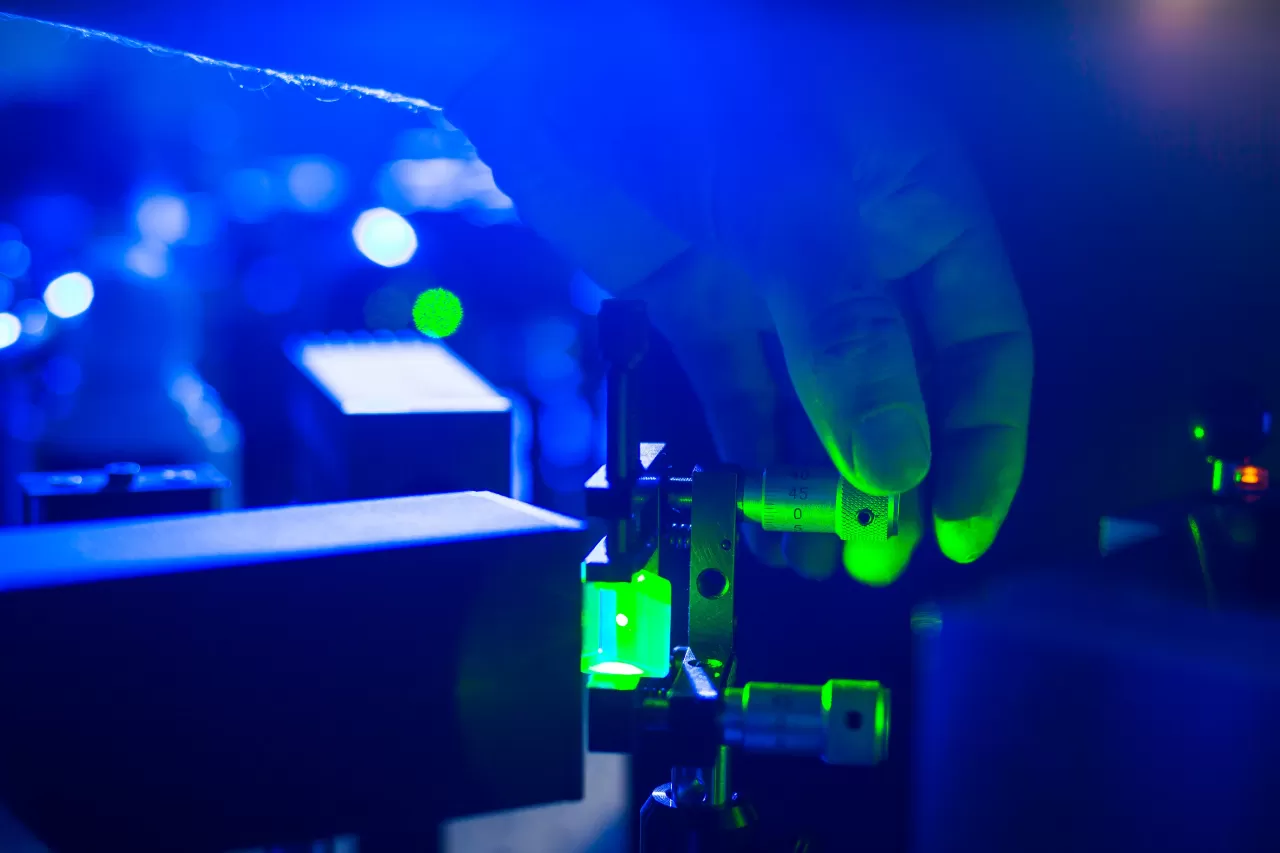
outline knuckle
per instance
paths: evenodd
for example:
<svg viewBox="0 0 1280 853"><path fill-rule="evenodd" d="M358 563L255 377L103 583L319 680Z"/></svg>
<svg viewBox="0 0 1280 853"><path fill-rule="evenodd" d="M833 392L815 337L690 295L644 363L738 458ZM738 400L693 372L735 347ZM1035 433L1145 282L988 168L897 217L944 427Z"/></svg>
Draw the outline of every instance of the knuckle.
<svg viewBox="0 0 1280 853"><path fill-rule="evenodd" d="M815 365L820 371L846 368L851 361L880 358L893 358L896 354L906 330L896 307L885 293L872 291L848 295L815 312L808 327Z"/></svg>

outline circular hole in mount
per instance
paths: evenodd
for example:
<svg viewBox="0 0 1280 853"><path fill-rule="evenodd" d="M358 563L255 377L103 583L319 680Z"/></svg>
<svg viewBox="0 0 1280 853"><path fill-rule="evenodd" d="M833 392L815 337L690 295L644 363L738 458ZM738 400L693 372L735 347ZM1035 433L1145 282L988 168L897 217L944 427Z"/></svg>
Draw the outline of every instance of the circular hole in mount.
<svg viewBox="0 0 1280 853"><path fill-rule="evenodd" d="M858 524L865 527L871 524L875 517L875 513L871 510L867 508L859 510L856 517Z"/></svg>
<svg viewBox="0 0 1280 853"><path fill-rule="evenodd" d="M698 575L696 583L699 592L704 598L714 599L723 595L727 589L728 583L724 575L716 569L705 569Z"/></svg>
<svg viewBox="0 0 1280 853"><path fill-rule="evenodd" d="M860 730L863 723L863 717L861 713L857 711L848 711L845 715L845 724L847 729L854 730Z"/></svg>

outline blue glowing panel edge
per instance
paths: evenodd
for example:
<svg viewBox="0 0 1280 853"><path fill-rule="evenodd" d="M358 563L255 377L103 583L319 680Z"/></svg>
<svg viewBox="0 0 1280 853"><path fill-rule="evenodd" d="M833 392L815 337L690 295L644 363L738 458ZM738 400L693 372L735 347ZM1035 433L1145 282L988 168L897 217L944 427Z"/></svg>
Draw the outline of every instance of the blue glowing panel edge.
<svg viewBox="0 0 1280 853"><path fill-rule="evenodd" d="M346 415L384 415L459 412L509 412L513 404L452 350L440 342L388 334L375 337L367 333L348 335L336 334L291 341L285 345L286 354L297 368Z"/></svg>
<svg viewBox="0 0 1280 853"><path fill-rule="evenodd" d="M584 529L580 521L488 492L456 493L340 503L297 506L160 519L50 526L0 532L0 592L289 559L321 557L405 547Z"/></svg>

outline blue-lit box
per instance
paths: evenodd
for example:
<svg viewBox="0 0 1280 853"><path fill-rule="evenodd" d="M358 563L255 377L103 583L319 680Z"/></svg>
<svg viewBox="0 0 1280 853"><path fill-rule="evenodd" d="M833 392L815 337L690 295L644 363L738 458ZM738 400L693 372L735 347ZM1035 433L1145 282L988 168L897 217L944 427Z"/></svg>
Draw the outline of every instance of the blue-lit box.
<svg viewBox="0 0 1280 853"><path fill-rule="evenodd" d="M510 496L513 490L513 405L443 343L413 337L332 334L290 342L285 351L297 369L297 380L288 405L295 434L294 497L303 502L400 496L480 489Z"/></svg>
<svg viewBox="0 0 1280 853"><path fill-rule="evenodd" d="M359 834L361 850L435 851L438 824L448 819L577 800L583 796L583 694L577 658L582 601L579 560L588 543L582 523L505 497L473 492L163 518L0 530L0 786L6 808L51 850L210 853L251 849L306 849L296 841ZM0 851L18 853L8 841L0 808Z"/></svg>

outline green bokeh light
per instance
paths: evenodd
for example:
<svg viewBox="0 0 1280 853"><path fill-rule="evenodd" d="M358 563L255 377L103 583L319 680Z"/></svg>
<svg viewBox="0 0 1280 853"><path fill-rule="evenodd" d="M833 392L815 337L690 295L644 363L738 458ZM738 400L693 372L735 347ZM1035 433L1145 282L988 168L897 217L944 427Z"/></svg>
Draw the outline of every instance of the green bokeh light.
<svg viewBox="0 0 1280 853"><path fill-rule="evenodd" d="M1200 440L1204 439L1206 432L1204 427L1200 425L1193 426L1193 435L1196 440Z"/></svg>
<svg viewBox="0 0 1280 853"><path fill-rule="evenodd" d="M413 304L412 315L415 328L424 335L435 338L448 337L457 331L463 321L463 309L460 299L452 292L443 288L431 288L419 294Z"/></svg>

